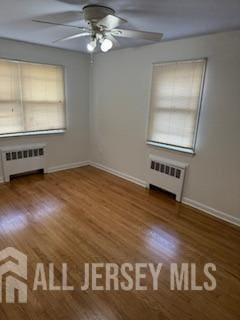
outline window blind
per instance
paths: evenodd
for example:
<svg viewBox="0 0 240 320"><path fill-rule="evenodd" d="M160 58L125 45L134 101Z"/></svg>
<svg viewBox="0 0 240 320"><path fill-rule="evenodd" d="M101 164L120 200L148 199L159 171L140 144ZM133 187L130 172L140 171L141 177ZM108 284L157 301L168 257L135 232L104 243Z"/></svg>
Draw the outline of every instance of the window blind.
<svg viewBox="0 0 240 320"><path fill-rule="evenodd" d="M0 134L11 134L25 132L31 132L61 129L65 129L65 107L64 84L64 74L62 66L47 65L0 59Z"/></svg>
<svg viewBox="0 0 240 320"><path fill-rule="evenodd" d="M193 149L195 141L199 111L200 100L206 60L199 60L183 61L153 65L151 95L148 134L148 141L173 146L184 148Z"/></svg>

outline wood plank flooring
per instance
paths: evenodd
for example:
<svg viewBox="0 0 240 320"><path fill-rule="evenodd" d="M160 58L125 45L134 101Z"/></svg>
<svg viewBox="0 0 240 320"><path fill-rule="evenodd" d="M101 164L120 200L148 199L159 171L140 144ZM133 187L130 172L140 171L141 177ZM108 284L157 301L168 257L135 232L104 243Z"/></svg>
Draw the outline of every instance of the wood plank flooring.
<svg viewBox="0 0 240 320"><path fill-rule="evenodd" d="M192 208L176 203L172 197L164 193L148 190L89 166L87 167L43 175L36 175L15 179L9 184L0 184L0 250L10 246L20 250L28 256L28 304L8 304L4 302L0 304L0 320L42 319L121 320L146 320L168 319L195 320L240 320L240 228L198 213ZM78 289L82 279L83 263L110 262L120 264L127 262L164 263L159 279L159 290L137 291L81 291L77 289L73 291L32 291L35 269L37 262L54 263L57 280L61 281L61 262L68 263L69 283ZM206 262L216 263L217 288L213 291L170 291L169 263L177 263L188 262L197 264L197 280L204 280L203 267ZM150 274L145 281L150 282Z"/></svg>

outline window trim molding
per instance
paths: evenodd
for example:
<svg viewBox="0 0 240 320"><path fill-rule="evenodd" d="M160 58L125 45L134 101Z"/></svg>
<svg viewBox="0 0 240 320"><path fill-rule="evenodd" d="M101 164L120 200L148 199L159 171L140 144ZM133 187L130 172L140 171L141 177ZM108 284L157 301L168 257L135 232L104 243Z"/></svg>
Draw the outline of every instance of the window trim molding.
<svg viewBox="0 0 240 320"><path fill-rule="evenodd" d="M193 148L192 148L195 154L195 152L197 139L198 129L199 129L200 115L202 109L202 105L204 89L205 82L206 76L206 71L207 67L208 59L207 57L200 59L205 61L204 66L203 74L202 79L200 90L200 93L198 101L198 108L196 122L195 130L193 140ZM198 60L200 60L199 58Z"/></svg>
<svg viewBox="0 0 240 320"><path fill-rule="evenodd" d="M172 151L175 151L191 155L195 155L195 150L191 148L187 148L173 145L170 145L153 141L149 140L147 140L146 143L148 145L160 148L165 149Z"/></svg>
<svg viewBox="0 0 240 320"><path fill-rule="evenodd" d="M156 65L160 65L176 63L186 62L190 61L189 62L193 61L197 62L195 61L200 61L204 60L207 61L208 59L208 57L204 56L203 57L193 58L180 59L172 60L164 60L153 62L152 61L152 66Z"/></svg>
<svg viewBox="0 0 240 320"><path fill-rule="evenodd" d="M197 153L195 152L196 148L197 136L198 132L200 119L200 115L202 107L203 96L205 85L206 73L208 61L208 57L204 56L206 57L193 58L189 58L177 60L164 60L157 62L152 62L151 72L149 77L150 81L149 89L148 102L148 108L146 132L146 137L145 142L147 145L151 145L157 147L167 149L172 151L176 151L194 155ZM151 98L152 78L152 74L154 65L161 65L175 63L179 62L196 61L201 61L203 60L204 62L204 68L203 73L200 90L200 93L198 101L197 115L196 120L196 124L193 137L193 144L192 148L189 148L178 146L168 144L149 140L148 138L149 128L149 124L151 111L150 104Z"/></svg>
<svg viewBox="0 0 240 320"><path fill-rule="evenodd" d="M66 128L62 129L52 129L46 130L34 131L30 131L22 132L12 133L0 134L0 139L3 138L18 137L31 136L46 135L59 134L63 134L67 132Z"/></svg>

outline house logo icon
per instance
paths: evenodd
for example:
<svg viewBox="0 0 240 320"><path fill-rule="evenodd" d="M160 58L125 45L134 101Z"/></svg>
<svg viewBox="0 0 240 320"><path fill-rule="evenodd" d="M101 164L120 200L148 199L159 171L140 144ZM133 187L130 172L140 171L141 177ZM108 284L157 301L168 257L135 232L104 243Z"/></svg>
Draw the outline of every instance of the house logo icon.
<svg viewBox="0 0 240 320"><path fill-rule="evenodd" d="M0 303L4 302L9 303L16 303L14 302L23 303L27 303L27 284L23 281L27 281L27 256L21 252L12 247L8 247L1 251L0 252ZM16 299L16 292L18 297Z"/></svg>

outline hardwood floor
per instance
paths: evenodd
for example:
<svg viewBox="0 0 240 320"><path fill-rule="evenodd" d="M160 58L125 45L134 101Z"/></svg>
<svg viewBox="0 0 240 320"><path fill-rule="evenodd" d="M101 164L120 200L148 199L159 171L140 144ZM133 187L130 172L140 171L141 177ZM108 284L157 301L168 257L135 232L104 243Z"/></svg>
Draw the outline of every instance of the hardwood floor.
<svg viewBox="0 0 240 320"><path fill-rule="evenodd" d="M0 304L0 319L19 319L55 319L107 320L124 319L139 320L171 319L240 320L240 229L197 212L193 209L177 203L167 194L147 190L92 167L86 167L54 173L43 176L39 175L18 178L10 183L0 185L0 249L11 246L21 251L28 256L28 304L8 304L4 302ZM159 279L159 290L137 291L80 291L79 287L83 280L83 263L112 262L119 265L126 262L136 263L141 262L164 263ZM217 270L215 274L218 287L213 291L171 291L169 264L182 262L197 263L197 282L204 281L203 268L204 264L210 262L216 264ZM61 282L61 265L64 261L68 264L69 284L75 287L74 291L32 291L35 272L35 266L39 261L47 266L51 261L55 266L55 277ZM146 283L150 283L151 276L147 275Z"/></svg>

